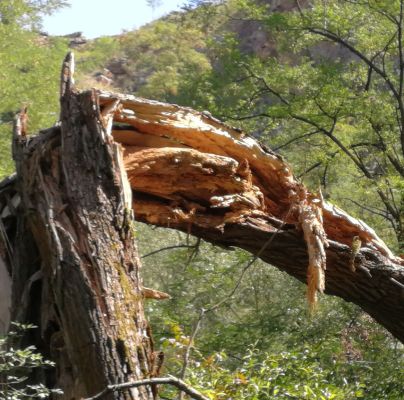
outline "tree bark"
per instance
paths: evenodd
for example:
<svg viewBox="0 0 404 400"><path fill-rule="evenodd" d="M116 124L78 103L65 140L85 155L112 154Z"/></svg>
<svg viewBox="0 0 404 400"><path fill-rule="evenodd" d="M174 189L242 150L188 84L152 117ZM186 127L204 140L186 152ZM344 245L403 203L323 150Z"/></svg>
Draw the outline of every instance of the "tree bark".
<svg viewBox="0 0 404 400"><path fill-rule="evenodd" d="M15 127L13 151L17 172L16 183L3 187L3 195L7 190L9 198L17 197L21 199L17 209L10 211L10 203L3 208L5 230L9 239L9 245L2 258L12 268L13 292L11 318L24 322L32 322L39 326L40 332L34 341L45 355L56 361L57 369L46 377L48 384L63 389L65 399L78 399L94 395L109 385L150 378L153 344L143 310L143 295L139 272L140 264L134 238L132 196L123 165L121 146L114 142L98 119L96 96L93 92L75 93L66 80L61 101L61 124L45 131L34 137L27 137L23 125L24 113L20 114ZM122 392L110 392L104 398L145 400L155 398L150 386L142 386Z"/></svg>

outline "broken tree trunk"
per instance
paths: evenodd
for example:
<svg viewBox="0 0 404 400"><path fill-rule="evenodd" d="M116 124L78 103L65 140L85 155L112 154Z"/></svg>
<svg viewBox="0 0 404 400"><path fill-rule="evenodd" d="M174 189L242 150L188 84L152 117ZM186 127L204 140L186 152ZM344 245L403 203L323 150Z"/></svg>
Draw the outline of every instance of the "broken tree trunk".
<svg viewBox="0 0 404 400"><path fill-rule="evenodd" d="M12 319L24 322L28 321L40 326L40 336L34 341L41 351L56 362L56 371L50 371L46 378L49 385L63 389L65 399L79 399L91 396L105 389L107 385L148 378L152 369L152 343L143 309L143 297L139 272L140 264L134 239L132 195L123 165L121 146L115 143L109 133L99 121L97 98L92 92L77 94L72 89L67 76L61 101L61 125L42 132L37 137L27 137L23 123L25 114L20 114L15 127L13 151L17 171L15 183L11 186L6 184L0 190L8 200L0 213L4 224L2 230L8 237L1 255L12 269L13 288ZM155 398L151 386L142 386L122 392L110 392L104 398L147 400Z"/></svg>
<svg viewBox="0 0 404 400"><path fill-rule="evenodd" d="M24 116L20 116L13 145L18 175L0 185L0 207L2 240L1 255L13 277L13 317L25 322L28 313L41 328L42 350L58 360L58 373L52 382L66 389L66 398L77 398L101 391L108 384L147 377L151 369L152 345L143 313L139 264L133 239L132 206L137 220L161 226L179 229L220 245L244 248L309 285L309 299L313 304L318 290L335 295L359 305L404 343L404 261L391 252L370 227L323 200L320 194L310 193L293 175L290 168L282 158L244 133L220 122L209 115L178 106L95 90L77 93L72 89L68 70L63 76L61 125L47 130L34 137L25 137ZM146 386L131 394L110 394L116 398L152 398L152 394ZM360 237L362 246L358 254L352 254L351 247L354 236Z"/></svg>

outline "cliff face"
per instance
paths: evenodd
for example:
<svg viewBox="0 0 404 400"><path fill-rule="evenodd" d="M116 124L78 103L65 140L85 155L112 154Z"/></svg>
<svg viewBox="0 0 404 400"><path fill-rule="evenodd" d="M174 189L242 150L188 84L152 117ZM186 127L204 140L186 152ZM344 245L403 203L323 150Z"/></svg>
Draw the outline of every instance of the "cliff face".
<svg viewBox="0 0 404 400"><path fill-rule="evenodd" d="M296 1L294 0L262 0L263 5L264 4L268 4L269 6L270 11L276 12L280 12L291 11L296 10ZM308 1L304 0L299 3L303 6L303 7L307 5Z"/></svg>
<svg viewBox="0 0 404 400"><path fill-rule="evenodd" d="M270 57L278 57L279 53L276 37L269 34L265 28L262 22L252 19L242 19L234 20L228 24L227 29L231 32L235 33L239 41L242 53L255 55L263 59ZM352 54L347 49L329 42L330 41L323 41L312 47L307 49L307 54L315 61L322 59L336 60L337 59L348 60L352 58ZM262 0L262 3L268 5L268 13L285 13L297 11L296 0ZM301 7L307 7L309 1L301 0L300 3Z"/></svg>

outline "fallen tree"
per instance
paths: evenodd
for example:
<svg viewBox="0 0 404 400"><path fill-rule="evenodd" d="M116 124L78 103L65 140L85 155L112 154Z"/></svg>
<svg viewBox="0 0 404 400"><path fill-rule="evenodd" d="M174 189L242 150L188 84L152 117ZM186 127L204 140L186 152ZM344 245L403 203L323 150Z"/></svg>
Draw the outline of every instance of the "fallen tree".
<svg viewBox="0 0 404 400"><path fill-rule="evenodd" d="M322 199L321 193L311 193L295 177L285 160L241 131L223 124L208 113L131 96L95 90L76 92L72 79L72 60L70 55L63 64L61 92L61 123L34 136L27 135L25 109L16 119L13 150L17 173L0 184L0 256L13 281L11 319L37 323L41 333L35 340L41 350L57 361L58 368L49 381L65 390L65 398L77 398L94 395L111 385L154 377L156 357L143 309L144 292L139 274L140 265L134 241L132 208L138 221L178 229L225 247L236 246L247 250L303 282L307 281L309 303L315 304L317 291L332 294L357 304L404 343L404 260L394 255L370 227ZM109 393L109 398L154 398L153 387L141 386L127 393Z"/></svg>

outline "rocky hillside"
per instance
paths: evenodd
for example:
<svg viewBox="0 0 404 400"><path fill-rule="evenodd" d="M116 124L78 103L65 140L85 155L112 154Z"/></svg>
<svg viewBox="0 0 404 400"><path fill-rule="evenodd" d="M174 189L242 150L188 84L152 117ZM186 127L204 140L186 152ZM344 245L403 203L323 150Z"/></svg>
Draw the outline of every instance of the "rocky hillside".
<svg viewBox="0 0 404 400"><path fill-rule="evenodd" d="M231 51L237 51L242 55L252 55L262 60L279 57L280 51L277 37L268 33L265 23L242 11L237 1L229 0L218 5L206 4L195 8L173 13L133 31L126 32L120 35L87 41L79 32L63 37L69 41L69 47L75 50L78 61L79 85L83 87L93 86L99 88L117 90L163 100L184 103L184 98L180 93L180 83L185 79L196 79L211 70L221 68L221 58L226 57L225 50L227 45L235 47ZM329 59L349 58L351 54L339 47L326 42L315 45L307 51L313 59L331 58ZM296 11L296 2L292 0L261 0L262 6L266 8L268 13L287 13ZM306 6L308 1L302 0L301 5Z"/></svg>
<svg viewBox="0 0 404 400"><path fill-rule="evenodd" d="M117 36L101 38L87 41L78 33L66 36L70 42L69 46L75 50L78 60L81 86L93 86L118 90L166 100L173 100L177 97L179 81L188 75L200 75L212 68L219 68L217 48L232 37L237 41L240 52L244 54L253 54L261 58L265 58L277 55L276 40L268 35L261 22L240 14L237 2L228 1L225 5L203 5L198 8L175 12L133 31L127 32ZM285 12L293 10L295 1L266 0L262 2L272 12Z"/></svg>

